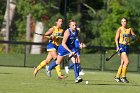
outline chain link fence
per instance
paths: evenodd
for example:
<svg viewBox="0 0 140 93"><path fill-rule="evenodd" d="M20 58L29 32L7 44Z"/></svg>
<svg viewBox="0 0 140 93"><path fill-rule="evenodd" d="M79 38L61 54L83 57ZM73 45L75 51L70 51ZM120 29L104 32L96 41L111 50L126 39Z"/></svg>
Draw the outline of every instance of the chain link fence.
<svg viewBox="0 0 140 93"><path fill-rule="evenodd" d="M47 52L44 52L43 53L39 54L30 54L26 52L27 45L31 47L33 45L41 45L43 51L45 50L45 45L47 44L41 43L23 42L18 42L4 41L0 41L0 46L3 46L5 44L10 44L10 49L9 53L7 54L2 52L2 50L1 49L0 58L0 66L9 66L26 67L33 67L39 65L40 62L46 58L47 54ZM93 47L98 49L99 50L98 53L88 53L88 54L83 52L83 50L81 50L81 65L83 69L97 70L104 71L116 71L118 68L120 64L120 59L118 55L117 54L110 60L108 61L104 60L115 52L116 51L112 48L98 47ZM137 51L131 48L130 52L129 57L130 62L129 63L128 71L139 72L140 72L140 54L138 49ZM64 60L61 66L62 66L62 68L67 65L71 63L66 61L68 60ZM14 52L10 52L11 51L16 51Z"/></svg>

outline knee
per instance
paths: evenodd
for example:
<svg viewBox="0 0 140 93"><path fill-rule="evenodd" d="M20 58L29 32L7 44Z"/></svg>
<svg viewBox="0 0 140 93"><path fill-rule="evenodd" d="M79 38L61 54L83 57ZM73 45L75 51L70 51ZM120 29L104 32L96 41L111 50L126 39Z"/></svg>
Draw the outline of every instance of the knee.
<svg viewBox="0 0 140 93"><path fill-rule="evenodd" d="M61 64L61 62L57 61L56 60L56 64L59 65Z"/></svg>
<svg viewBox="0 0 140 93"><path fill-rule="evenodd" d="M47 64L51 61L47 59L43 61L47 62L45 63Z"/></svg>
<svg viewBox="0 0 140 93"><path fill-rule="evenodd" d="M128 59L127 61L124 62L124 65L127 67L129 63Z"/></svg>

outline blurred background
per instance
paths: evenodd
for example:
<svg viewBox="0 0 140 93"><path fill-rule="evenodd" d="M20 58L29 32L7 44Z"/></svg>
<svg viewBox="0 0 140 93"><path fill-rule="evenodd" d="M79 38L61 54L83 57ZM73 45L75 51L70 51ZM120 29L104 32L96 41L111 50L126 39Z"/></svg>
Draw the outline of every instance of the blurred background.
<svg viewBox="0 0 140 93"><path fill-rule="evenodd" d="M140 37L139 39L140 31L140 10L138 9L140 5L140 0L0 0L0 66L11 66L32 67L36 66L47 56L46 47L47 41L40 35L33 34L36 32L41 34L45 33L48 29L54 25L57 18L61 16L64 20L63 29L66 29L68 26L68 20L72 19L76 20L78 25L80 26L81 30L82 41L88 45L86 49L81 50L81 64L84 69L91 69L104 71L105 70L117 70L120 63L119 57L117 55L108 62L105 61L105 58L109 56L115 52L115 44L114 40L117 28L120 26L120 22L121 18L126 17L128 20L128 26L133 28L134 31L138 37L136 41L131 44L130 53L129 58L130 56L130 62L128 70L131 71L140 72ZM62 65L62 68L69 63L64 61Z"/></svg>

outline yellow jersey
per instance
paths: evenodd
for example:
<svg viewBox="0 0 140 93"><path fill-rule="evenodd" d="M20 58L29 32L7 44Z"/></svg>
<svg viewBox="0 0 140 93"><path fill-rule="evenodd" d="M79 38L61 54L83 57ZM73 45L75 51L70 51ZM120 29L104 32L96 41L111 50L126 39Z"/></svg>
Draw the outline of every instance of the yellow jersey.
<svg viewBox="0 0 140 93"><path fill-rule="evenodd" d="M121 44L125 44L130 41L130 38L132 29L130 28L120 27L119 30L120 28L120 32L119 43ZM129 44L128 43L128 45L129 45Z"/></svg>
<svg viewBox="0 0 140 93"><path fill-rule="evenodd" d="M53 41L51 42L57 46L59 46L61 43L62 42L63 30L62 28L58 28L55 26L53 26L54 31L53 31L52 35L55 36L51 41Z"/></svg>

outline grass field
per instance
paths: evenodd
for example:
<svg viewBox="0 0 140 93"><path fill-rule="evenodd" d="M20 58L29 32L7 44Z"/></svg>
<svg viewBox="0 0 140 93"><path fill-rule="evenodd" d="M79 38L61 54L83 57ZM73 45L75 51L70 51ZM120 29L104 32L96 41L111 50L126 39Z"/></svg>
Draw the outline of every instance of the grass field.
<svg viewBox="0 0 140 93"><path fill-rule="evenodd" d="M115 72L109 72L91 71L85 71L86 74L83 76L81 77L85 80L84 81L78 84L75 84L74 81L74 74L72 70L71 70L67 79L61 80L57 79L57 77L55 71L52 72L53 75L52 78L47 77L44 69L40 70L40 72L38 73L36 78L34 78L32 74L33 72L33 68L12 67L2 67L1 65L0 70L0 93L139 93L140 91L140 74L136 73L128 73L128 78L130 81L131 82L127 84L125 83L118 83L113 80L113 78L115 74ZM86 86L85 82L87 79L89 82L88 86L87 84Z"/></svg>

